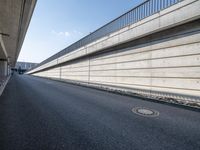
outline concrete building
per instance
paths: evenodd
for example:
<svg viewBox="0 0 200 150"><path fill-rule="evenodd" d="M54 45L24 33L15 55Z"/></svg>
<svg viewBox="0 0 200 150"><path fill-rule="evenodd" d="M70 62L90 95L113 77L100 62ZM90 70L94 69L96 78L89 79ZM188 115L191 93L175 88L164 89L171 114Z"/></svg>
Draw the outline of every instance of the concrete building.
<svg viewBox="0 0 200 150"><path fill-rule="evenodd" d="M29 70L34 68L38 63L24 62L17 62L15 66L16 69L20 68L24 70Z"/></svg>

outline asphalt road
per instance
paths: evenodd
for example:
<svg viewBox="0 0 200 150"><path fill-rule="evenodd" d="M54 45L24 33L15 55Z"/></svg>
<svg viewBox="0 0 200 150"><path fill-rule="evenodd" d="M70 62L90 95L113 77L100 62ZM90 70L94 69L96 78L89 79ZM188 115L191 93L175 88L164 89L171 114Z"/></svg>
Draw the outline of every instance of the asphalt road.
<svg viewBox="0 0 200 150"><path fill-rule="evenodd" d="M25 75L16 75L11 78L0 99L0 150L89 150L176 150L200 150L200 112L163 104L147 101L138 98L123 96L103 91L64 83ZM132 113L133 107L144 107L156 110L161 114L156 117L146 117Z"/></svg>

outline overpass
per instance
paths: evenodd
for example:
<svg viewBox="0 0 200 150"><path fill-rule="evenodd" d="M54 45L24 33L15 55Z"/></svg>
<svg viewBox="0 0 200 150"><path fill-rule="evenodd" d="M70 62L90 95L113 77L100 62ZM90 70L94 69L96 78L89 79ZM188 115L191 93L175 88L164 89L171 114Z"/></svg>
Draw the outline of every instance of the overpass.
<svg viewBox="0 0 200 150"><path fill-rule="evenodd" d="M28 73L35 76L44 77L70 82L114 90L120 90L130 93L134 93L149 97L158 98L156 99L180 100L186 103L200 102L200 55L199 51L200 47L200 0L148 0L112 21L80 40L42 62Z"/></svg>
<svg viewBox="0 0 200 150"><path fill-rule="evenodd" d="M11 67L15 67L16 62L23 43L26 33L28 27L31 19L32 15L36 2L36 0L1 0L0 3L0 79L9 76Z"/></svg>

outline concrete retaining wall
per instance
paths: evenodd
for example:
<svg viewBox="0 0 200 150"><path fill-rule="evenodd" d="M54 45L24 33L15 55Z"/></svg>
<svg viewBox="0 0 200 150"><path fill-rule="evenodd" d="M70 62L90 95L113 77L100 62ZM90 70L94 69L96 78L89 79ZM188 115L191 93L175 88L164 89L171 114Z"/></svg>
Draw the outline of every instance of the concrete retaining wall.
<svg viewBox="0 0 200 150"><path fill-rule="evenodd" d="M200 101L200 35L200 28L195 29L195 31L190 31L200 24L200 21L197 21L185 26L179 28L185 29L174 35L172 31L165 35L162 40L152 40L158 35L152 35L151 38L143 39L144 43L131 47L107 51L100 54L96 54L77 60L72 61L44 71L36 73L34 75L43 77L47 77L64 80L81 81L79 82L101 85L107 85L115 87L115 86L135 92L134 89L145 91L152 94L158 92L166 97L174 98L175 95L179 95L179 99L185 99L195 101ZM159 33L160 36L164 33Z"/></svg>
<svg viewBox="0 0 200 150"><path fill-rule="evenodd" d="M198 8L200 8L200 1L194 0L186 0L180 3L160 12L137 23L101 39L77 50L60 57L29 72L29 74L32 74L36 76L52 78L58 80L78 82L79 83L101 87L106 87L123 90L130 92L148 95L152 96L156 96L200 103L200 20L200 12Z"/></svg>

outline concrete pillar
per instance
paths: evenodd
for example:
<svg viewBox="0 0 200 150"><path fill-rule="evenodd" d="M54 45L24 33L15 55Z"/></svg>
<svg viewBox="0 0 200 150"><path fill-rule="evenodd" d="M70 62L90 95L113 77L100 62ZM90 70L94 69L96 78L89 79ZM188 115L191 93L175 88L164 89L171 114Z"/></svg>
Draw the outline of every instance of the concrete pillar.
<svg viewBox="0 0 200 150"><path fill-rule="evenodd" d="M8 68L7 61L5 60L0 60L0 76L7 76L8 74Z"/></svg>

